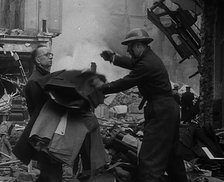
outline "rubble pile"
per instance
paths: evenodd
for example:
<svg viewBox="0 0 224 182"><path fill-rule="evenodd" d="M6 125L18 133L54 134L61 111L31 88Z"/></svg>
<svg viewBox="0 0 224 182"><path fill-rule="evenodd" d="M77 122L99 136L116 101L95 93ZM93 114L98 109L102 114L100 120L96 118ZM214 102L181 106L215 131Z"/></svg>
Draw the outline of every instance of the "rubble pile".
<svg viewBox="0 0 224 182"><path fill-rule="evenodd" d="M137 156L140 149L143 137L144 120L143 111L137 109L141 101L141 98L136 90L129 90L125 92L109 96L105 99L105 103L95 110L100 126L100 130L103 140L106 152L109 154L109 162L106 170L114 175L119 181L134 181L138 163ZM198 122L194 121L188 125L180 125L180 152L183 156L188 177L189 182L220 182L224 181L224 129L213 130L211 126L200 126ZM15 123L7 121L0 124L1 143L1 147L0 162L0 181L8 181L12 182L17 181L34 181L38 175L39 171L35 163L33 162L32 166L23 165L11 152L11 148L15 145L25 127L26 123Z"/></svg>
<svg viewBox="0 0 224 182"><path fill-rule="evenodd" d="M127 105L127 112L123 115L112 115L108 118L103 116L102 117L98 117L100 125L101 133L106 150L110 157L110 168L113 169L115 176L119 179L123 179L123 181L129 181L134 180L137 162L137 155L140 148L143 135L143 128L144 122L143 113L138 110L138 104L140 103L141 99L138 94L128 91L127 92L118 94L114 97L112 102L107 107L111 112L111 108ZM192 121L189 125L180 125L180 144L179 151L183 156L189 182L219 182L224 181L224 130L216 130L214 131L210 125L201 127L197 121ZM134 94L135 99L132 99ZM134 113L136 117L133 117Z"/></svg>
<svg viewBox="0 0 224 182"><path fill-rule="evenodd" d="M97 117L100 118L109 119L114 118L119 122L120 118L125 120L125 122L134 123L139 122L137 121L143 119L143 110L139 110L139 108L138 107L142 99L136 87L133 88L128 90L124 92L121 92L116 94L112 94L108 96L106 96L104 103L105 104L100 105L95 111Z"/></svg>
<svg viewBox="0 0 224 182"><path fill-rule="evenodd" d="M7 116L8 116L11 109L12 103L12 96L5 91L7 90L4 90L4 94L0 99L0 115L2 119L2 120L6 120Z"/></svg>
<svg viewBox="0 0 224 182"><path fill-rule="evenodd" d="M213 132L209 126L205 127L201 127L194 123L190 125L182 127L181 130L180 152L184 159L186 169L189 182L203 182L207 181L216 182L220 182L224 180L224 143L220 143L219 138ZM131 174L135 174L137 162L137 154L139 150L143 136L143 128L141 123L134 125L118 124L116 121L110 120L107 125L101 125L101 133L103 137L103 141L105 145L107 151L110 156L111 161L111 165L114 166L115 174L118 167L118 171L123 170L129 172L129 177L134 178ZM209 154L210 151L213 154Z"/></svg>
<svg viewBox="0 0 224 182"><path fill-rule="evenodd" d="M3 163L2 161L0 164L0 181L3 182L32 182L36 181L37 177L39 173L39 170L34 168L34 167L31 169L27 166L21 163L19 160L13 159L13 160L6 162Z"/></svg>
<svg viewBox="0 0 224 182"><path fill-rule="evenodd" d="M11 122L3 121L0 125L0 181L3 182L7 181L8 182L19 182L28 181L30 182L35 181L36 177L39 173L39 170L34 167L36 165L29 166L25 165L12 154L12 149L15 144L19 138L24 128L24 126L15 125Z"/></svg>
<svg viewBox="0 0 224 182"><path fill-rule="evenodd" d="M6 90L4 88L5 93L4 94L0 99L0 113L1 121L16 121L20 123L24 123L23 122L28 120L29 117L28 114L25 98L22 96L17 93L19 92L11 93L13 94L8 94Z"/></svg>
<svg viewBox="0 0 224 182"><path fill-rule="evenodd" d="M8 121L26 121L28 118L28 114L25 98L20 96L21 95L17 95L17 96L12 98L12 104L8 119Z"/></svg>
<svg viewBox="0 0 224 182"><path fill-rule="evenodd" d="M191 123L186 127L180 127L180 152L185 160L186 168L188 173L188 177L193 181L203 180L206 181L205 178L209 178L207 181L212 181L212 179L215 181L220 181L224 180L224 144L217 132L218 131L214 131L211 125L207 125L201 126L197 123ZM214 180L215 177L218 180Z"/></svg>

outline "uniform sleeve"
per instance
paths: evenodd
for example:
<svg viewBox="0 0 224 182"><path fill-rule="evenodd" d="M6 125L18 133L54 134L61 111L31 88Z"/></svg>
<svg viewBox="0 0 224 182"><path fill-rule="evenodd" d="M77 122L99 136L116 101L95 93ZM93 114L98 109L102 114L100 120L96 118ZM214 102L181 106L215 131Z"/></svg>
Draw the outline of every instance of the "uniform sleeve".
<svg viewBox="0 0 224 182"><path fill-rule="evenodd" d="M115 81L105 84L101 87L101 91L105 94L109 94L118 92L126 90L133 87L137 85L141 82L141 83L144 82L144 81L147 76L147 81L149 81L151 80L148 80L149 76L149 71L145 69L144 65L139 65L127 75L124 77Z"/></svg>
<svg viewBox="0 0 224 182"><path fill-rule="evenodd" d="M116 55L113 62L114 65L127 69L132 70L134 69L134 60L127 56L124 56Z"/></svg>

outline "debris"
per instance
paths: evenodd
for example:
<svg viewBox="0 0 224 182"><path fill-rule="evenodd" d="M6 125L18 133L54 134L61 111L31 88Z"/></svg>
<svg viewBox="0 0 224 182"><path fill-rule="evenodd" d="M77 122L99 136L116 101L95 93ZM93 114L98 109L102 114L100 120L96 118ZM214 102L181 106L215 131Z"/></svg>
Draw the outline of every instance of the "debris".
<svg viewBox="0 0 224 182"><path fill-rule="evenodd" d="M10 159L12 159L12 157L0 151L0 155L1 154L9 158Z"/></svg>
<svg viewBox="0 0 224 182"><path fill-rule="evenodd" d="M4 90L4 94L0 99L0 111L2 116L4 113L8 113L10 111L11 107L11 98L12 100L11 94L10 96L7 92L5 88Z"/></svg>
<svg viewBox="0 0 224 182"><path fill-rule="evenodd" d="M0 163L0 166L8 165L18 163L22 162L19 160L14 160L16 161L11 161Z"/></svg>
<svg viewBox="0 0 224 182"><path fill-rule="evenodd" d="M31 173L25 172L20 172L17 178L16 179L17 182L35 182L35 178Z"/></svg>

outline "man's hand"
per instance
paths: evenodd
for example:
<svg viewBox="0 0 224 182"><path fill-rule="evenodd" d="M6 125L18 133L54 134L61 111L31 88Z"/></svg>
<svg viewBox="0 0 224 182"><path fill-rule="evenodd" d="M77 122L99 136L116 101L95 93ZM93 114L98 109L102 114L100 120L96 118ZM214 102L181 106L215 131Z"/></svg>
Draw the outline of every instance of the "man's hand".
<svg viewBox="0 0 224 182"><path fill-rule="evenodd" d="M99 88L104 84L106 83L99 78L95 78L95 80L94 78L91 84L94 88Z"/></svg>
<svg viewBox="0 0 224 182"><path fill-rule="evenodd" d="M108 50L104 50L106 51L101 51L103 52L99 55L106 61L109 61L111 63L113 60L114 55L116 54Z"/></svg>

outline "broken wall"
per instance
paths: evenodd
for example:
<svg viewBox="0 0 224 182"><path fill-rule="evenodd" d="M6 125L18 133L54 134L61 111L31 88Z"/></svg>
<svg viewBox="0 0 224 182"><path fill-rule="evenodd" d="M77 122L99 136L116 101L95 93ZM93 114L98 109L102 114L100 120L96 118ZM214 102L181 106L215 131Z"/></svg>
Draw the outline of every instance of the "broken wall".
<svg viewBox="0 0 224 182"><path fill-rule="evenodd" d="M20 29L24 31L28 34L31 35L31 34L35 35L40 32L44 32L57 33L55 34L61 33L61 28L62 30L61 24L62 4L62 0L0 0L0 28L9 29L9 30L16 29Z"/></svg>
<svg viewBox="0 0 224 182"><path fill-rule="evenodd" d="M25 0L0 0L0 27L2 28L13 29L20 28L18 29L23 29L24 27L24 10Z"/></svg>
<svg viewBox="0 0 224 182"><path fill-rule="evenodd" d="M190 79L189 80L189 76L193 74L198 70L197 65L198 67L198 64L195 58L191 57L180 64L178 63L182 59L177 52L173 46L164 34L153 25L153 28L157 35L156 35L153 44L152 42L152 47L155 51L163 60L169 73L170 79L173 82L181 84L179 85L186 84L187 84L191 86L198 94L199 92L199 81L200 75L196 75L196 76ZM171 0L166 0L164 3L169 9L175 11L178 7L178 6L170 1ZM150 8L153 5L149 5Z"/></svg>
<svg viewBox="0 0 224 182"><path fill-rule="evenodd" d="M215 16L217 8L216 9L215 5L213 1L207 1L203 3L202 29L202 47L201 54L202 52L201 63L201 68L200 89L200 94L201 98L200 107L200 120L201 124L212 123L213 119L213 107L212 109L214 94L214 86L213 88L214 79L214 36L213 38L215 31Z"/></svg>

